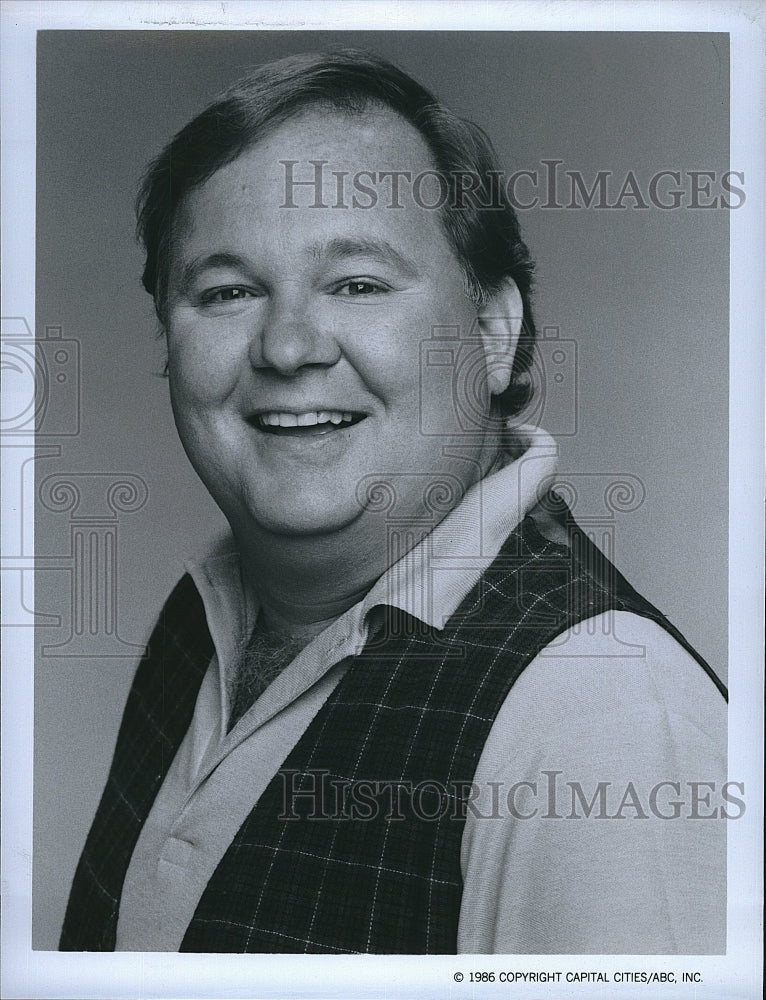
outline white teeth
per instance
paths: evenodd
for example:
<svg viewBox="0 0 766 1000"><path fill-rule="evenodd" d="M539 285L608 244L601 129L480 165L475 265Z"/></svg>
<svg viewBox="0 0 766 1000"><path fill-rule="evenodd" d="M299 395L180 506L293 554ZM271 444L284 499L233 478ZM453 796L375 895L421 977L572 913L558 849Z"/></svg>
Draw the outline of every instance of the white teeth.
<svg viewBox="0 0 766 1000"><path fill-rule="evenodd" d="M314 426L319 424L330 423L337 425L351 422L354 418L353 413L348 411L311 411L297 414L292 412L282 411L271 411L259 415L258 420L264 426L284 427L307 426Z"/></svg>

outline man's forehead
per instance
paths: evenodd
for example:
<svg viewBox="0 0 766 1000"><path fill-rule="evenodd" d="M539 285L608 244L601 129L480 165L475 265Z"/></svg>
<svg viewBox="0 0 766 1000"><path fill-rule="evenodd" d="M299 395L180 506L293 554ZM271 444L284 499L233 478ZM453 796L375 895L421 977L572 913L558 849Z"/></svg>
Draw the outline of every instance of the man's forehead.
<svg viewBox="0 0 766 1000"><path fill-rule="evenodd" d="M225 231L242 236L249 226L258 225L262 239L265 225L292 239L299 231L303 243L315 257L354 255L365 238L381 243L388 236L392 244L406 234L407 243L428 240L442 242L439 214L433 210L434 171L430 153L423 138L411 124L391 110L371 105L366 111L350 113L313 108L277 126L188 194L178 209L174 226L174 242Z"/></svg>
<svg viewBox="0 0 766 1000"><path fill-rule="evenodd" d="M322 158L331 150L347 154L352 158L373 155L373 160L359 164L359 169L385 169L394 161L407 161L401 169L431 167L431 158L425 139L412 124L392 109L371 101L366 107L351 110L323 105L309 105L280 123L269 127L264 135L253 142L245 152L267 159L277 153L277 162L285 158L284 153L292 149L311 151L313 156Z"/></svg>
<svg viewBox="0 0 766 1000"><path fill-rule="evenodd" d="M243 192L256 193L272 185L280 195L287 183L298 190L307 190L319 182L327 189L337 191L341 180L373 183L393 172L416 174L433 170L433 159L424 138L410 123L390 109L371 104L366 110L349 112L338 109L322 110L312 107L267 130L265 134L251 143L230 163L222 167L196 190L235 185Z"/></svg>

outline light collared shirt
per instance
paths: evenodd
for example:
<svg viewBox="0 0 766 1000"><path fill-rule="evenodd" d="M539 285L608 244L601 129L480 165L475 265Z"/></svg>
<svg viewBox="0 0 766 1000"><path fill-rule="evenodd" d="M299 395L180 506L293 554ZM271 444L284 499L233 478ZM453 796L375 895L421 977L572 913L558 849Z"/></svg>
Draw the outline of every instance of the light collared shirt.
<svg viewBox="0 0 766 1000"><path fill-rule="evenodd" d="M658 625L632 614L615 611L589 620L564 633L533 660L511 690L492 727L478 766L460 852L464 886L458 932L458 951L481 953L705 953L725 950L725 822L662 819L649 809L651 790L661 783L676 783L688 801L690 782L713 782L718 796L725 779L725 703L695 660ZM139 836L125 879L117 928L116 950L177 951L208 882L247 816L345 672L344 660L364 648L380 605L396 606L440 630L497 555L508 535L535 505L542 487L555 471L557 444L541 430L521 429L526 448L521 457L478 482L424 540L390 568L363 598L307 645L228 732L230 677L259 612L255 595L247 588L233 540L220 542L205 560L187 566L202 597L215 651L198 696L193 719ZM656 813L674 811L667 797L655 792ZM601 795L608 796L603 812L621 817L597 819ZM621 806L629 783L636 794Z"/></svg>

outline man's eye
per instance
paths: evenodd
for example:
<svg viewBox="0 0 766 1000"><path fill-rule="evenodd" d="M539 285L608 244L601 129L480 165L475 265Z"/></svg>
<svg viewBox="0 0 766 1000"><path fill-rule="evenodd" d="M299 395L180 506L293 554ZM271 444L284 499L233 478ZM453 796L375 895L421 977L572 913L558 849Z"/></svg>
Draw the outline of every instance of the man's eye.
<svg viewBox="0 0 766 1000"><path fill-rule="evenodd" d="M219 288L213 289L204 293L201 298L204 304L212 304L226 302L235 302L247 299L253 296L252 291L239 286L227 286Z"/></svg>
<svg viewBox="0 0 766 1000"><path fill-rule="evenodd" d="M387 291L386 287L379 283L367 280L361 280L356 279L343 282L337 289L337 294L344 296L366 296Z"/></svg>

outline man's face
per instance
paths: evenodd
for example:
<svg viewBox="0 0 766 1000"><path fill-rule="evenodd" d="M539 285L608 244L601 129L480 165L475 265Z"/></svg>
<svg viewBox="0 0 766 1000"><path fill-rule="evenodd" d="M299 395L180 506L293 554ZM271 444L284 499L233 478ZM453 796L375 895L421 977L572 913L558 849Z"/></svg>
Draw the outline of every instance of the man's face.
<svg viewBox="0 0 766 1000"><path fill-rule="evenodd" d="M478 312L465 293L463 273L440 225L438 211L421 208L406 194L395 209L381 187L374 207L353 207L350 187L344 195L345 208L316 208L313 188L293 188L294 208L286 208L285 160L298 161L292 170L295 181L314 177L310 160L325 159L323 202L330 207L338 202L337 173L405 169L415 173L433 168L420 134L390 111L372 109L361 115L314 111L286 122L188 195L176 219L169 286L167 332L171 397L180 437L195 468L237 532L263 531L280 535L330 534L371 516L360 503L358 486L373 474L389 482L396 496L396 516L417 516L423 512L424 476L450 473L468 487L486 462L487 436L480 427L490 405L483 382L479 389L479 428L461 457L444 457L443 446L457 430L450 371L421 366L421 342L431 338L434 326L458 327L465 337L472 331Z"/></svg>

